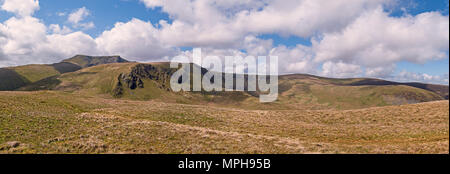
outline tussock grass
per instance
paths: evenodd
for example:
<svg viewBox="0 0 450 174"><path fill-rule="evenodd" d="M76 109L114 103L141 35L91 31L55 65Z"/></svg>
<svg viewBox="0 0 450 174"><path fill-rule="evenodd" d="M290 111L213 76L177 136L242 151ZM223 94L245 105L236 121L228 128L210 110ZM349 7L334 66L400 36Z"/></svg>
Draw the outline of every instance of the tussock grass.
<svg viewBox="0 0 450 174"><path fill-rule="evenodd" d="M342 110L329 109L323 110L286 109L280 110L254 110L206 105L196 105L169 103L155 100L149 101L142 101L123 99L104 98L76 93L49 91L39 92L0 92L0 153L172 153L449 153L449 101L441 101L407 105L376 107L362 109Z"/></svg>

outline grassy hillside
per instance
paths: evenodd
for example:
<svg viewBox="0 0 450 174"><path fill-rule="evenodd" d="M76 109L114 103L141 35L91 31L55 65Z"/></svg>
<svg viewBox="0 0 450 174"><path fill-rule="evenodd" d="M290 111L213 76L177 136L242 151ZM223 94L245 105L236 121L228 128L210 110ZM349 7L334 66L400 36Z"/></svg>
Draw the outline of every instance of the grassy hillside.
<svg viewBox="0 0 450 174"><path fill-rule="evenodd" d="M0 68L0 81L1 79L0 86L0 91L9 90L14 90L23 86L30 83L31 82L24 77L23 77L12 69L8 68Z"/></svg>
<svg viewBox="0 0 450 174"><path fill-rule="evenodd" d="M171 91L169 82L172 74L177 70L169 68L169 63L154 63L150 64L132 63L123 63L119 64L108 64L86 68L79 71L64 74L56 79L47 79L49 86L45 89L52 89L94 95L100 95L110 98L120 98L138 100L153 100L177 103L195 104L256 109L316 109L353 109L370 107L418 103L445 99L435 92L401 84L395 85L347 85L350 83L355 83L361 79L326 79L308 75L292 75L280 76L279 85L279 97L276 102L268 104L263 104L259 102L258 93L236 92L187 92L175 93ZM41 86L46 83L39 83L34 86Z"/></svg>
<svg viewBox="0 0 450 174"><path fill-rule="evenodd" d="M336 79L326 78L320 77L320 78L330 82L337 85L356 86L386 86L399 85L403 85L422 89L430 91L435 93L439 95L444 99L448 99L449 95L449 87L444 85L427 84L419 83L404 83L394 82L378 79L359 78L351 79Z"/></svg>
<svg viewBox="0 0 450 174"><path fill-rule="evenodd" d="M59 63L52 64L34 65L28 65L13 67L4 68L0 68L0 79L2 80L0 86L0 91L21 90L35 90L46 89L49 87L55 86L55 80L54 82L55 77L68 72L74 72L83 68L103 64L114 63L129 62L119 56L106 56L100 57L82 56L78 55L76 56L65 60ZM51 82L50 84L46 84L47 82Z"/></svg>
<svg viewBox="0 0 450 174"><path fill-rule="evenodd" d="M0 79L2 80L0 86L0 91L15 90L17 89L33 83L49 77L55 76L61 74L54 66L50 65L26 65L24 66L13 67L7 68L0 68Z"/></svg>
<svg viewBox="0 0 450 174"><path fill-rule="evenodd" d="M195 153L438 153L449 154L449 101L432 102L408 105L380 107L352 110L303 110L299 109L283 110L252 110L213 106L178 104L154 101L120 100L54 91L43 91L39 92L0 92L0 153L184 153L188 154Z"/></svg>
<svg viewBox="0 0 450 174"><path fill-rule="evenodd" d="M353 83L362 79L328 79L307 75L286 75L279 78L281 96L278 100L288 105L296 103L296 107L300 107L308 109L314 108L319 109L331 108L338 109L350 109L381 106L418 103L439 100L443 100L444 98L434 92L401 84L395 85L348 85L344 83Z"/></svg>
<svg viewBox="0 0 450 174"><path fill-rule="evenodd" d="M30 65L1 69L0 76L4 79L0 86L0 90L22 90L26 91L45 90L54 90L67 91L91 95L98 95L109 98L120 98L138 100L155 100L176 103L196 104L256 109L290 109L294 108L309 109L352 109L382 106L418 103L448 99L448 86L413 83L398 83L375 79L358 78L354 79L333 79L301 74L291 75L284 75L279 77L279 97L276 102L262 105L259 101L259 92L188 92L176 93L172 92L169 84L171 76L176 70L170 68L168 63L156 63L146 64L129 62L119 56L110 56L98 57L78 55L60 63L49 65ZM202 69L203 75L208 70Z"/></svg>
<svg viewBox="0 0 450 174"><path fill-rule="evenodd" d="M0 92L0 153L448 153L449 133L449 101L434 101L444 99L439 93L405 84L375 84L367 83L366 79L332 79L306 75L287 75L279 77L279 99L272 103L259 103L258 93L238 92L187 92L175 93L170 90L169 79L176 69L170 69L168 63L112 63L83 68L73 72L61 72L70 68L76 68L73 63L63 62L57 66L50 66L42 69L44 76L37 76L26 71L37 67L24 68L18 73L12 69L0 69L2 75L22 90L30 90L35 92Z"/></svg>
<svg viewBox="0 0 450 174"><path fill-rule="evenodd" d="M103 64L116 63L122 63L129 62L119 56L91 56L81 55L77 55L69 59L64 60L63 62L66 62L74 64L79 66L83 68L99 65Z"/></svg>
<svg viewBox="0 0 450 174"><path fill-rule="evenodd" d="M28 81L32 82L32 83L43 79L49 77L61 74L52 66L48 65L24 65L26 66L22 66L14 67L13 70L23 77L25 77Z"/></svg>

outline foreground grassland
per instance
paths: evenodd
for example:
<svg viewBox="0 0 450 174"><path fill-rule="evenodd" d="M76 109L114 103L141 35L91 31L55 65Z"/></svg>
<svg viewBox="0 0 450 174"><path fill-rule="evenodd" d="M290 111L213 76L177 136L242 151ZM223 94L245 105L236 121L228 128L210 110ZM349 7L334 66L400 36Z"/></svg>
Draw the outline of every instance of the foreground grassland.
<svg viewBox="0 0 450 174"><path fill-rule="evenodd" d="M0 153L444 153L449 154L449 100L408 105L376 107L350 110L329 109L325 110L250 110L219 107L215 105L197 105L177 104L154 101L139 101L85 96L80 94L54 91L42 91L38 92L0 92Z"/></svg>

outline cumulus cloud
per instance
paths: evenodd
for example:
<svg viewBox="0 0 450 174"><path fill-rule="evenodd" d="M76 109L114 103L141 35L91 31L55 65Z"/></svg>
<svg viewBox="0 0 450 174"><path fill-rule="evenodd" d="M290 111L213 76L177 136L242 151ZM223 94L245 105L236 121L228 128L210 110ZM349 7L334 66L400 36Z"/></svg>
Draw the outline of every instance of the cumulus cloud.
<svg viewBox="0 0 450 174"><path fill-rule="evenodd" d="M206 46L227 47L236 46L235 43L246 36L252 33L276 33L288 36L292 35L303 37L309 37L318 32L333 31L337 31L344 27L366 10L373 9L379 5L384 3L388 0L337 0L331 2L327 0L293 0L289 1L281 0L248 0L244 1L230 0L141 0L148 8L160 7L172 17L173 21L170 25L165 21L160 21L162 28L161 35L163 40L177 46Z"/></svg>
<svg viewBox="0 0 450 174"><path fill-rule="evenodd" d="M11 55L18 55L32 53L36 41L44 40L45 38L46 26L37 19L32 17L26 16L28 17L19 18L13 17L4 22L4 24L0 24L0 31L4 36L4 45L1 47L4 54Z"/></svg>
<svg viewBox="0 0 450 174"><path fill-rule="evenodd" d="M95 24L92 22L88 22L86 23L80 23L79 25L83 30L87 30L90 29L95 28Z"/></svg>
<svg viewBox="0 0 450 174"><path fill-rule="evenodd" d="M74 24L78 24L81 21L86 17L90 15L89 9L88 11L86 8L87 7L83 7L78 9L77 10L70 14L69 13L68 21Z"/></svg>
<svg viewBox="0 0 450 174"><path fill-rule="evenodd" d="M95 27L95 25L93 22L81 23L84 19L90 15L90 11L85 7L82 7L73 12L68 15L68 22L72 23L74 26L75 27L80 27L84 30L90 29Z"/></svg>
<svg viewBox="0 0 450 174"><path fill-rule="evenodd" d="M449 48L449 16L444 16L437 12L429 12L420 14L416 16L390 17L381 7L365 13L340 32L324 33L321 40L316 40L312 43L317 56L315 61L333 61L335 60L356 63L369 67L375 67L389 65L399 61L407 61L415 63L423 63L430 60L437 59L441 59L447 57L446 53Z"/></svg>
<svg viewBox="0 0 450 174"><path fill-rule="evenodd" d="M53 32L51 33L60 34L67 34L72 32L72 31L69 27L65 26L62 27L58 24L50 24L48 28Z"/></svg>
<svg viewBox="0 0 450 174"><path fill-rule="evenodd" d="M53 63L77 54L96 55L121 55L129 59L142 61L159 60L165 57L166 61L168 56L173 56L178 54L178 49L159 42L157 35L158 31L151 23L135 19L124 23L118 22L112 29L104 31L100 36L94 38L80 31L73 31L69 27L56 24L51 24L47 26L39 19L32 16L30 12L28 16L12 17L4 22L0 23L0 67L20 65L34 63ZM92 22L83 23L84 18L89 14L88 10L84 7L77 10L68 16L68 21L77 26L83 28L88 28L94 26Z"/></svg>
<svg viewBox="0 0 450 174"><path fill-rule="evenodd" d="M20 18L13 17L0 24L0 52L4 61L0 60L0 66L10 66L33 63L53 63L77 54L98 55L121 55L132 60L148 61L151 60L159 60L163 58L168 61L167 57L177 55L178 49L160 43L156 37L157 31L150 22L146 22L136 19L134 19L126 23L118 23L110 30L104 31L99 37L94 38L80 31L74 32L64 26L62 27L56 24L52 24L47 27L39 19L28 16Z"/></svg>
<svg viewBox="0 0 450 174"><path fill-rule="evenodd" d="M448 85L449 83L449 76L448 74L440 75L431 75L424 73L416 73L410 72L403 70L394 77L393 80L405 82L424 82L428 83L441 84Z"/></svg>
<svg viewBox="0 0 450 174"><path fill-rule="evenodd" d="M367 67L365 71L365 75L368 77L383 78L390 78L395 71L396 65L394 64L389 65L376 67Z"/></svg>
<svg viewBox="0 0 450 174"><path fill-rule="evenodd" d="M19 16L28 16L32 15L35 11L39 9L39 1L37 0L3 0L3 4L1 5L1 9L15 14Z"/></svg>
<svg viewBox="0 0 450 174"><path fill-rule="evenodd" d="M327 77L346 78L353 77L357 77L357 75L362 73L362 69L361 66L353 64L351 64L340 62L335 63L333 62L327 61L329 62L325 62L322 66L322 71L320 74Z"/></svg>
<svg viewBox="0 0 450 174"><path fill-rule="evenodd" d="M0 39L0 53L7 55L8 61L6 62L0 62L0 66L8 66L32 63L55 63L63 58L82 53L89 54L95 53L96 46L91 44L94 40L90 36L80 32L70 33L64 33L65 28L61 29L58 25L51 25L48 27L38 19L30 16L28 16L19 18L13 17L2 23L0 23L0 32L3 36ZM50 30L53 34L48 34Z"/></svg>
<svg viewBox="0 0 450 174"><path fill-rule="evenodd" d="M119 22L115 24L114 28L108 31L104 31L96 40L98 47L102 53L107 54L119 54L128 58L132 58L136 60L150 60L161 59L169 56L173 56L176 51L173 47L166 45L162 43L158 40L158 30L149 22L145 22L141 20L137 19L133 19L126 23Z"/></svg>
<svg viewBox="0 0 450 174"><path fill-rule="evenodd" d="M255 9L244 11L237 13L235 25L240 27L247 31L265 33L278 33L282 35L292 35L302 37L309 37L318 32L329 32L338 31L356 18L365 11L375 8L379 5L384 3L386 1L380 0L373 0L369 1L359 0L338 0L334 1L322 0L296 0L290 1L277 0L268 2L266 6L261 10L255 10Z"/></svg>
<svg viewBox="0 0 450 174"><path fill-rule="evenodd" d="M270 51L269 55L278 56L279 60L280 72L283 73L302 73L317 74L317 70L316 68L318 65L313 61L314 55L311 48L306 46L300 45L295 46L290 48L282 45L274 48Z"/></svg>
<svg viewBox="0 0 450 174"><path fill-rule="evenodd" d="M164 61L176 55L192 55L192 50L180 51L181 47L201 47L204 56L213 55L220 57L238 55L244 57L249 55L256 56L274 55L279 57L280 73L306 73L334 77L357 77L396 78L396 62L405 61L421 64L431 60L448 58L449 36L449 17L437 12L425 12L414 16L406 13L402 16L392 16L389 11L390 5L395 4L396 0L219 0L140 0L149 8L160 7L172 20L151 21L157 24L137 19L116 23L113 28L104 31L98 36L94 38L81 31L95 27L95 23L85 20L92 13L85 7L79 8L68 14L63 14L72 28L59 24L46 25L40 20L31 15L40 8L37 0L5 0L0 9L17 14L0 24L0 66L33 63L51 63L78 54L109 55L121 55L131 60L144 61ZM312 45L274 45L274 41L261 39L261 34L273 34L287 37L294 36L306 39L311 39ZM439 81L437 77L418 74L422 81ZM403 73L401 78L415 80L416 76Z"/></svg>

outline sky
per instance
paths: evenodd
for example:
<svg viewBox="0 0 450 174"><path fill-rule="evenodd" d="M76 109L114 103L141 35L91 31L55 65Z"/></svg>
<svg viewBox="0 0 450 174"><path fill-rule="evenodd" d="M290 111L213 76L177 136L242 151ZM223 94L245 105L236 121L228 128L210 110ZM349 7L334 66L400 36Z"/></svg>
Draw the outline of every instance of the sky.
<svg viewBox="0 0 450 174"><path fill-rule="evenodd" d="M178 55L191 56L193 48L202 48L202 56L212 55L221 56L266 56L273 55L279 57L279 70L281 74L304 73L339 78L368 77L399 81L434 83L448 85L449 63L449 0L279 0L73 0L69 1L53 0L0 0L0 67L13 66L28 64L54 63L78 54L95 55L120 55L128 60L144 62L167 61Z"/></svg>

